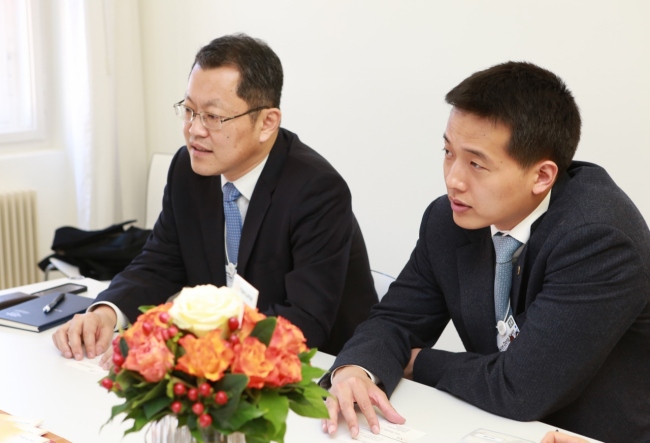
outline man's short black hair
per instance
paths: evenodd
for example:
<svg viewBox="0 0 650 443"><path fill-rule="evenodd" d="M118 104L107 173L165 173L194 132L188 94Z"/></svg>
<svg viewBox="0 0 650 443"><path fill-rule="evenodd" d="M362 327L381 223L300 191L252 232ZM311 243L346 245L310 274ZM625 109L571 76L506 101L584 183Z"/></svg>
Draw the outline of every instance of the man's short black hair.
<svg viewBox="0 0 650 443"><path fill-rule="evenodd" d="M562 80L551 72L530 63L509 61L475 73L448 92L445 98L447 102L457 109L499 122L508 126L512 132L508 150L509 155L524 168L528 168L538 161L548 159L556 163L560 173L566 170L573 158L579 142L581 130L581 117L573 96Z"/></svg>
<svg viewBox="0 0 650 443"><path fill-rule="evenodd" d="M283 83L283 72L280 60L274 52L264 41L242 34L233 34L214 39L207 45L201 48L196 55L193 66L198 65L203 69L210 69L228 66L234 67L239 71L241 76L236 95L241 98L249 105L249 109L260 107L268 107L279 108Z"/></svg>

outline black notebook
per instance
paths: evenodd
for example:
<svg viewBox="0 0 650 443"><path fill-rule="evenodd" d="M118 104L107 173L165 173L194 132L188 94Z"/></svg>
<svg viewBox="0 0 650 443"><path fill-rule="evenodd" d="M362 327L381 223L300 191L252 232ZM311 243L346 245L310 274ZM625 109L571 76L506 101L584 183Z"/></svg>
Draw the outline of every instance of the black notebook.
<svg viewBox="0 0 650 443"><path fill-rule="evenodd" d="M38 332L48 329L69 320L74 314L83 312L93 303L93 299L69 293L66 294L64 299L60 302L47 314L43 312L43 307L54 300L60 294L57 292L53 292L2 310L0 310L0 325Z"/></svg>

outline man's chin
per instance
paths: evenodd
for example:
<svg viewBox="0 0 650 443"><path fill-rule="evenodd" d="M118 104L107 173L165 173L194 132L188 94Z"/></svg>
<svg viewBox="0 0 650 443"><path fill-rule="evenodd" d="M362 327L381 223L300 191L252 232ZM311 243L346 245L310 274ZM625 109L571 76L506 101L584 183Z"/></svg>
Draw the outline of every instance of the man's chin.
<svg viewBox="0 0 650 443"><path fill-rule="evenodd" d="M454 212L453 217L454 222L460 227L464 229L472 230L481 229L485 227L490 226L486 221L476 217L471 216L467 213L461 214Z"/></svg>

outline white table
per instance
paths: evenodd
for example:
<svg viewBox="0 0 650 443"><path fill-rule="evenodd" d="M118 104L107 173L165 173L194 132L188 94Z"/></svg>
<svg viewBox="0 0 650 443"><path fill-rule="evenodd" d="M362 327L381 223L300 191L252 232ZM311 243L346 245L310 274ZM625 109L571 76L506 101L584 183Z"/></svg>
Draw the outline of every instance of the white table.
<svg viewBox="0 0 650 443"><path fill-rule="evenodd" d="M143 432L122 437L123 433L131 425L119 423L120 418L99 430L110 415L111 407L121 402L115 395L108 393L97 384L101 377L70 365L70 361L63 358L50 340L56 328L37 333L0 326L0 409L17 416L42 419L44 428L75 443L89 443L144 442ZM555 429L541 422L518 422L490 414L438 390L407 380L402 380L393 395L391 401L400 414L406 417L408 426L427 433L417 443L442 442L461 442L464 436L478 428L484 428L539 442L546 432ZM352 441L344 424L334 437L321 432L320 420L302 418L290 412L287 425L286 443ZM65 278L14 289L1 291L0 294L15 291L32 292L71 281ZM107 285L90 279L72 281L88 286L88 296L93 297ZM330 355L318 353L312 361L314 366L328 368L334 359Z"/></svg>

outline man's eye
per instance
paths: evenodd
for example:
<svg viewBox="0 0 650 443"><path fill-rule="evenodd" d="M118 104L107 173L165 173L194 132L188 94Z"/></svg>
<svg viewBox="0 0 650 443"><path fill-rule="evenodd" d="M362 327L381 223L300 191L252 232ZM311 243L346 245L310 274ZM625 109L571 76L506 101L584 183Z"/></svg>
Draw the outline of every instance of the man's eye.
<svg viewBox="0 0 650 443"><path fill-rule="evenodd" d="M472 168L477 169L485 169L482 166L474 162L469 163L471 164Z"/></svg>
<svg viewBox="0 0 650 443"><path fill-rule="evenodd" d="M204 117L206 122L215 123L220 121L220 117L216 115L212 114L204 114Z"/></svg>

